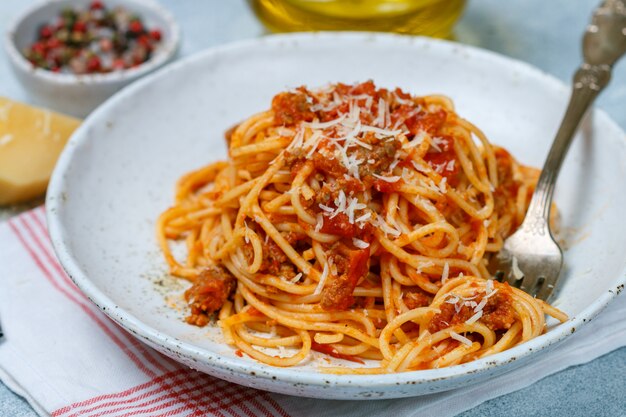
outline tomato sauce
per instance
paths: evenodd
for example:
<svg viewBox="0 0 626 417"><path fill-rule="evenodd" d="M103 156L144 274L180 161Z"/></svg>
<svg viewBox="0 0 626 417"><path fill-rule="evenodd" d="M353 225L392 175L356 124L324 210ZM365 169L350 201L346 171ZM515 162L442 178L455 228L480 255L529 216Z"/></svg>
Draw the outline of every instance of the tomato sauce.
<svg viewBox="0 0 626 417"><path fill-rule="evenodd" d="M275 125L283 125L287 126L296 124L302 121L312 121L316 115L311 109L311 103L307 100L307 96L302 93L284 92L275 96L272 101L272 109L274 112Z"/></svg>
<svg viewBox="0 0 626 417"><path fill-rule="evenodd" d="M494 281L495 287L499 291L491 296L483 308L483 315L478 321L484 324L492 330L496 331L509 329L515 321L516 316L513 307L512 288L507 284L501 284ZM475 313L474 309L463 304L460 309L453 304L444 302L440 307L441 312L433 317L429 325L429 331L433 333L446 328L463 323L472 317ZM479 295L471 301L478 303L482 301L483 295ZM461 305L464 301L459 299L458 304Z"/></svg>
<svg viewBox="0 0 626 417"><path fill-rule="evenodd" d="M333 250L330 258L337 269L339 275L330 275L328 279L322 295L321 305L325 310L332 311L342 311L348 309L354 302L354 298L352 294L359 280L369 272L369 260L370 252L369 247L364 249L350 249L344 246L340 246Z"/></svg>
<svg viewBox="0 0 626 417"><path fill-rule="evenodd" d="M350 238L356 236L358 229L357 225L349 222L348 216L342 213L340 213L333 217L323 216L323 223L320 232Z"/></svg>
<svg viewBox="0 0 626 417"><path fill-rule="evenodd" d="M421 131L425 131L431 135L436 135L443 126L447 117L447 112L442 109L432 113L420 112L408 118L404 122L411 134L415 135Z"/></svg>
<svg viewBox="0 0 626 417"><path fill-rule="evenodd" d="M318 352L323 353L336 358L350 361L362 364L366 363L355 356L343 354L340 353L334 348L330 345L326 344L319 344L313 340L311 343L311 349Z"/></svg>
<svg viewBox="0 0 626 417"><path fill-rule="evenodd" d="M199 326L205 326L210 320L210 315L219 310L235 287L236 283L234 276L224 268L217 266L212 266L204 270L189 289L185 291L185 298L191 308L191 315L186 318L186 322Z"/></svg>
<svg viewBox="0 0 626 417"><path fill-rule="evenodd" d="M456 154L453 146L454 138L450 136L438 136L436 145L439 149L432 148L422 157L430 166L434 170L447 179L447 183L452 186L456 186L459 182L460 166L460 162L456 160Z"/></svg>

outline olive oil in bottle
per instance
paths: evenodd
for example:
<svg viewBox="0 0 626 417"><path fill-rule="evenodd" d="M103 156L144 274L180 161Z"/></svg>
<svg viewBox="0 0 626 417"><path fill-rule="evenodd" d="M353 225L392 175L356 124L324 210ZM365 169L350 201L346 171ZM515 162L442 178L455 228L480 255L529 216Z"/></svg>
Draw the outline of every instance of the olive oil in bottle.
<svg viewBox="0 0 626 417"><path fill-rule="evenodd" d="M452 28L464 9L465 0L249 0L258 16L271 30L279 32L290 31L353 30L360 31L387 31L445 38L450 37Z"/></svg>

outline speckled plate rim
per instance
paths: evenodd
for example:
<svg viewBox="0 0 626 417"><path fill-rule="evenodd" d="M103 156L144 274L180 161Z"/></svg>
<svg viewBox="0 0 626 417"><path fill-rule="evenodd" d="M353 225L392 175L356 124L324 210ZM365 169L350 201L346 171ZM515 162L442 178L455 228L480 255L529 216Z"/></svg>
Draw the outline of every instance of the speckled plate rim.
<svg viewBox="0 0 626 417"><path fill-rule="evenodd" d="M382 388L408 384L424 384L476 375L511 363L559 343L595 317L623 290L626 282L626 269L622 270L612 286L580 313L564 323L552 328L549 332L521 345L498 354L468 363L439 369L377 375L337 375L306 371L296 368L277 368L242 359L224 357L185 341L172 337L145 324L118 306L92 283L80 267L78 261L65 243L68 237L63 226L61 213L63 209L61 194L64 187L64 175L74 157L76 146L88 141L90 136L86 134L90 127L110 110L146 86L173 72L181 71L189 64L225 53L250 48L274 47L286 44L296 48L299 43L315 42L316 39L339 42L366 42L385 45L389 43L414 48L430 45L450 54L462 52L482 60L487 64L491 62L502 64L530 78L534 77L554 89L566 94L568 87L556 78L528 64L482 49L452 42L427 38L386 34L356 33L345 32L337 33L275 35L228 44L203 51L171 64L123 89L94 111L74 134L58 162L49 185L46 204L48 225L54 249L64 269L76 284L105 314L134 335L194 361L200 361L214 368L270 380L265 389L272 391L271 378L278 378L284 382L317 386L360 387L367 389ZM624 136L620 127L601 110L594 110L594 116L604 127Z"/></svg>

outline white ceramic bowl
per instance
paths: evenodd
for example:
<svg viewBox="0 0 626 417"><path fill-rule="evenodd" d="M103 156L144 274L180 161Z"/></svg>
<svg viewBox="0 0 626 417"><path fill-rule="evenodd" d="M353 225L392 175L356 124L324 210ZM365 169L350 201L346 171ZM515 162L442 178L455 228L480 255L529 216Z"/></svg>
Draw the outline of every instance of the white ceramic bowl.
<svg viewBox="0 0 626 417"><path fill-rule="evenodd" d="M141 340L178 361L215 376L249 386L294 395L341 399L393 398L420 395L467 385L511 370L534 360L597 315L626 282L626 222L622 219L626 198L621 181L626 175L626 143L623 131L602 112L595 110L570 149L557 185L556 201L561 211L564 230L573 231L565 257L566 268L555 304L570 315L570 321L558 326L552 319L547 333L511 350L476 361L448 368L373 376L321 374L315 360L293 368L275 368L236 356L233 348L225 344L217 327L196 328L183 322L183 313L167 306L166 295L180 295L185 284L174 285L155 240L155 219L172 203L175 182L182 174L226 156L224 130L254 113L269 107L273 94L299 85L318 86L337 81L350 83L373 78L379 86L400 87L415 94L443 93L454 99L458 113L481 127L493 143L503 145L523 163L541 166L568 100L569 88L528 65L483 50L433 39L367 34L304 34L267 37L212 49L175 63L123 90L94 112L74 134L60 159L49 186L47 206L51 239L62 265L79 287L110 317Z"/></svg>
<svg viewBox="0 0 626 417"><path fill-rule="evenodd" d="M48 108L79 117L83 117L121 88L173 59L177 51L180 40L180 28L170 13L151 0L106 0L104 4L111 7L122 6L140 15L148 27L159 27L163 33L162 42L149 60L138 67L106 74L77 75L56 73L35 67L23 56L22 51L34 42L40 25L51 21L58 16L61 10L67 7L87 8L91 0L46 0L27 9L10 24L4 40L5 49L12 67L18 79L30 95L34 103Z"/></svg>

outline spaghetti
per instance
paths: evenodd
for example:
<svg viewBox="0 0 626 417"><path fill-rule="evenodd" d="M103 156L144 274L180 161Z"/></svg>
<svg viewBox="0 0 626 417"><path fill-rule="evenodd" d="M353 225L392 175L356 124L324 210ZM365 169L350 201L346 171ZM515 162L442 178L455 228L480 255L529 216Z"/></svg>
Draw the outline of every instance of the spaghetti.
<svg viewBox="0 0 626 417"><path fill-rule="evenodd" d="M371 81L354 85L335 84L315 91L303 87L274 96L271 109L253 116L228 132L229 160L217 162L185 175L177 185L175 205L160 216L157 227L158 239L172 274L192 282L185 295L191 309L187 322L203 327L215 313L227 343L261 362L276 366L292 366L306 361L311 350L354 362L377 361L361 367L326 366L323 371L337 373L385 373L450 366L488 356L532 339L545 331L545 314L566 321L567 315L514 287L490 279L485 265L522 221L538 174L536 170L519 165L504 149L491 145L479 129L456 114L450 99L442 96L414 97L400 90L379 89ZM187 259L179 262L171 249L175 241L184 242Z"/></svg>

